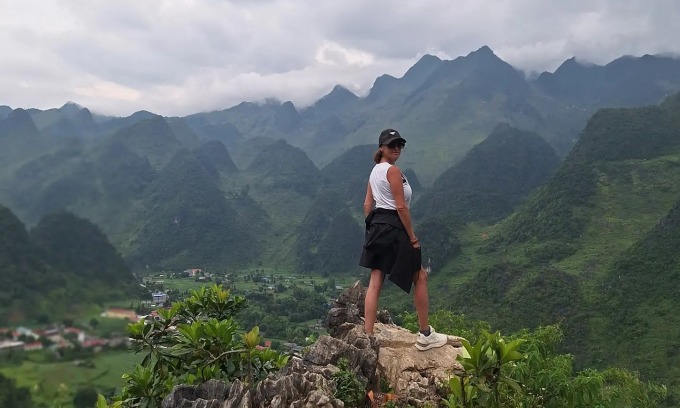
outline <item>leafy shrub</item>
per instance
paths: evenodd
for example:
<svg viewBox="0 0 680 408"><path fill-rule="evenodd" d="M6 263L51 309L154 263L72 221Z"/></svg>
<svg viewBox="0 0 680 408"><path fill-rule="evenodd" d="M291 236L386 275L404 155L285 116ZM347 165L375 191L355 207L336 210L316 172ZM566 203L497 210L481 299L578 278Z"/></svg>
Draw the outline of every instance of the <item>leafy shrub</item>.
<svg viewBox="0 0 680 408"><path fill-rule="evenodd" d="M348 368L348 363L347 359L342 358L338 360L337 365L339 369L332 377L336 385L336 390L334 396L344 402L345 406L349 408L363 406L366 396L366 390L355 374Z"/></svg>
<svg viewBox="0 0 680 408"><path fill-rule="evenodd" d="M157 318L147 318L128 325L128 331L137 352L146 353L141 365L137 365L133 372L122 375L127 383L120 396L115 397L114 406L160 408L161 401L171 390L174 385L200 383L212 379L228 381L239 379L246 382L251 387L271 372L279 369L287 363L288 358L270 349L259 350L255 347L260 343L259 329L255 327L249 333L241 333L233 316L244 307L245 298L237 296L232 297L229 292L216 285L193 292L192 296L184 301L173 304L170 309L159 309Z"/></svg>
<svg viewBox="0 0 680 408"><path fill-rule="evenodd" d="M476 407L589 407L659 407L667 398L666 386L641 381L637 374L623 369L613 368L602 370L587 369L573 374L573 356L555 354L555 350L564 337L558 324L539 328L532 332L525 330L505 339L498 332L491 334L487 332L474 345L466 340L462 341L467 354L458 357L465 370L465 375L451 379L449 383L449 397L443 401L448 408L461 407L469 408Z"/></svg>

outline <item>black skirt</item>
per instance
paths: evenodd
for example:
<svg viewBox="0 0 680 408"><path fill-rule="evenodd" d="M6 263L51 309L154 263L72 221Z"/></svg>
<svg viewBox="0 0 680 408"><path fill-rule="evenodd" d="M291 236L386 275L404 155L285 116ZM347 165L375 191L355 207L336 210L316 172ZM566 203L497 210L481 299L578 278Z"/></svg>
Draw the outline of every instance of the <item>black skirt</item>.
<svg viewBox="0 0 680 408"><path fill-rule="evenodd" d="M395 210L375 209L366 219L366 230L365 241L359 265L374 270L379 270L404 291L409 292L412 286L414 276L421 268L421 248L413 248L408 236Z"/></svg>

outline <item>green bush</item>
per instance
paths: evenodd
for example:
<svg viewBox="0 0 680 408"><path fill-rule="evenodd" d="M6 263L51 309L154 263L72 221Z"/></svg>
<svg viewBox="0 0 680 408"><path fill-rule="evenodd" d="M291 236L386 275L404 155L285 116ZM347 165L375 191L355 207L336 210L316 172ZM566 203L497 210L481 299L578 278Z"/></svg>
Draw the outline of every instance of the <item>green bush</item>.
<svg viewBox="0 0 680 408"><path fill-rule="evenodd" d="M355 374L349 369L347 359L342 358L338 360L337 365L340 370L333 374L332 377L335 382L336 388L334 396L345 404L345 406L349 408L356 407L362 407L366 398L366 390Z"/></svg>
<svg viewBox="0 0 680 408"><path fill-rule="evenodd" d="M601 370L587 369L574 374L573 356L556 354L555 350L564 337L558 324L539 328L532 332L525 330L507 338L502 337L499 332L493 333L484 332L482 337L474 343L463 341L466 353L457 357L465 370L465 374L450 380L448 398L443 401L448 408L461 407L467 408L478 407L532 407L541 408L556 407L597 408L643 407L647 408L660 407L667 397L666 387L659 384L643 382L636 373L616 368Z"/></svg>
<svg viewBox="0 0 680 408"><path fill-rule="evenodd" d="M137 352L146 353L141 365L136 366L134 371L123 376L127 383L119 396L114 397L114 406L160 408L161 401L171 390L174 385L200 383L212 379L228 381L239 379L247 383L251 388L269 373L279 369L287 363L288 357L269 349L259 350L255 347L262 341L257 327L246 333L241 332L233 316L244 307L244 298L237 296L232 297L229 292L216 285L193 292L192 296L184 301L173 304L170 309L158 309L158 318L147 318L128 326L128 331Z"/></svg>

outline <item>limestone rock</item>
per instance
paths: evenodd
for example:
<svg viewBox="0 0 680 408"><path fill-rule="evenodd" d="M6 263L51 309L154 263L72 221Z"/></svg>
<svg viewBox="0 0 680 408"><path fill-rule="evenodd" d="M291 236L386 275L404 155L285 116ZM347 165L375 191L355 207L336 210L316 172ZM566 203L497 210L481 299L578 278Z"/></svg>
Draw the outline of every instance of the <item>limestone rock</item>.
<svg viewBox="0 0 680 408"><path fill-rule="evenodd" d="M388 380L395 392L400 398L424 400L436 399L439 387L444 384L448 384L449 379L454 375L460 375L463 371L462 366L456 361L456 357L462 353L462 343L460 337L450 336L447 345L442 347L423 351L415 350L416 335L398 326L377 323L374 330L379 344L378 371L381 376Z"/></svg>
<svg viewBox="0 0 680 408"><path fill-rule="evenodd" d="M250 408L258 407L315 408L344 408L344 403L334 397L335 389L333 374L338 371L337 362L344 357L348 362L348 367L368 390L378 391L381 377L387 380L401 401L418 407L429 400L436 406L441 400L440 387L448 382L450 376L462 373L462 368L456 361L456 356L462 352L461 338L449 335L449 341L444 347L423 351L415 350L416 335L394 324L388 312L381 311L375 329L375 336L366 336L363 327L363 307L366 289L358 282L340 295L329 311L326 322L329 335L321 336L302 358L294 357L280 372L272 373L252 390L238 380L230 384L212 380L197 386L180 385L175 387L163 401L162 408Z"/></svg>
<svg viewBox="0 0 680 408"><path fill-rule="evenodd" d="M386 379L400 399L408 401L439 401L438 388L447 384L451 376L463 373L462 367L456 360L457 355L461 354L463 349L460 337L450 336L447 344L440 348L423 351L415 349L417 335L395 325L387 312L381 311L374 329L375 337L370 339L374 350L377 342L378 360L377 371L369 385L376 391L380 376ZM329 333L334 337L348 344L353 344L366 337L363 331L363 307L366 290L357 282L342 293L330 309L326 321Z"/></svg>

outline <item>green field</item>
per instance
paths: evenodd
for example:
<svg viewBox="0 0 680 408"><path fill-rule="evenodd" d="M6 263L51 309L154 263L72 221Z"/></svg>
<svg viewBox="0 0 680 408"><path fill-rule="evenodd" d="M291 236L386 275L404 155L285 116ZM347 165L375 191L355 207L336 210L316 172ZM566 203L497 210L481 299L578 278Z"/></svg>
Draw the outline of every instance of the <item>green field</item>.
<svg viewBox="0 0 680 408"><path fill-rule="evenodd" d="M0 373L16 380L18 386L27 387L31 390L32 398L37 404L44 403L50 407L54 406L71 407L73 395L79 388L92 387L102 394L112 391L119 391L124 384L122 374L132 371L133 367L140 361L139 357L131 352L123 351L110 351L98 354L90 359L94 367L79 366L73 361L48 363L25 360L21 365L0 367Z"/></svg>

